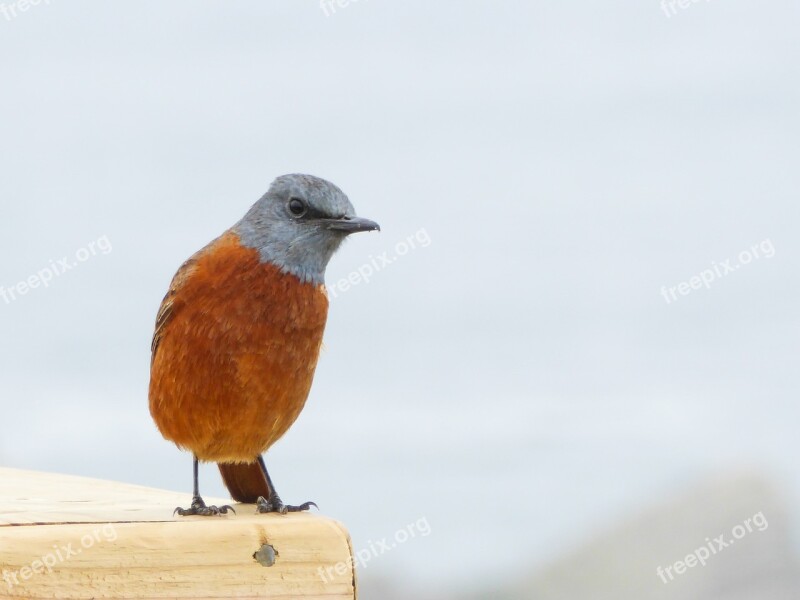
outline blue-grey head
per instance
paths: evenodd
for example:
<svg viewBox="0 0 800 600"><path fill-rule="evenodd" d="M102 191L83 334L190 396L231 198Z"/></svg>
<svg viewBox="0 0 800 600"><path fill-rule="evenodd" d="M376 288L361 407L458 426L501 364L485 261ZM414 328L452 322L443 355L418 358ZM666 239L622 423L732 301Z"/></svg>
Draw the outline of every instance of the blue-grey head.
<svg viewBox="0 0 800 600"><path fill-rule="evenodd" d="M265 195L257 201L241 221L233 227L245 246L258 250L262 259L276 265L283 271L297 276L301 281L319 284L324 283L324 275L328 262L347 236L353 233L381 229L377 223L356 216L354 208L345 194L335 185L318 177L302 174L292 174L279 177L274 181Z"/></svg>

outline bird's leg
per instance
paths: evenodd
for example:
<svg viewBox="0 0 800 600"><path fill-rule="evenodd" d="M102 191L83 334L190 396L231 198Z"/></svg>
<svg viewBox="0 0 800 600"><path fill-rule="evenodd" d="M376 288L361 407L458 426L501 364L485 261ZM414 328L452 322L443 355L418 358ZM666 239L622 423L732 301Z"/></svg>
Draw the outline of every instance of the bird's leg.
<svg viewBox="0 0 800 600"><path fill-rule="evenodd" d="M267 513L276 512L281 514L285 514L291 512L299 512L309 510L311 506L318 508L315 502L307 502L299 506L285 505L277 493L274 485L267 470L263 457L259 456L258 461L264 474L268 484L269 492L269 498L259 497L257 501L257 513Z"/></svg>
<svg viewBox="0 0 800 600"><path fill-rule="evenodd" d="M199 463L197 457L193 456L193 473L194 479L193 496L191 505L189 509L176 508L173 514L177 514L181 516L197 515L200 516L214 516L228 513L228 511L235 513L235 511L231 506L227 505L219 507L206 505L199 493Z"/></svg>

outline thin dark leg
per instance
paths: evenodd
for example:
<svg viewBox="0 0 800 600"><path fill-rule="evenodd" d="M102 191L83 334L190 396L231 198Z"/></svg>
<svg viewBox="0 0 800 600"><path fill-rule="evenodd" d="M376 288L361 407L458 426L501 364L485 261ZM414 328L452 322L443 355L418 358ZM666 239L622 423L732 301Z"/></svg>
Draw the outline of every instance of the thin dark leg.
<svg viewBox="0 0 800 600"><path fill-rule="evenodd" d="M199 490L199 462L196 456L193 456L193 497L200 497Z"/></svg>
<svg viewBox="0 0 800 600"><path fill-rule="evenodd" d="M259 456L257 460L263 472L267 482L270 491L270 495L277 496L277 492L269 474L264 460L263 456Z"/></svg>
<svg viewBox="0 0 800 600"><path fill-rule="evenodd" d="M281 514L285 514L291 512L299 512L309 510L311 506L318 508L315 502L307 502L299 506L285 505L279 496L268 472L263 457L259 456L257 460L264 474L269 490L269 494L268 498L260 497L257 502L257 509L259 513L265 513L276 512Z"/></svg>
<svg viewBox="0 0 800 600"><path fill-rule="evenodd" d="M227 505L219 507L206 505L199 493L199 461L195 455L193 458L193 497L191 506L188 510L179 507L175 509L174 513L183 516L195 515L204 516L214 516L223 514L227 514L228 510L235 513L235 510L231 506Z"/></svg>

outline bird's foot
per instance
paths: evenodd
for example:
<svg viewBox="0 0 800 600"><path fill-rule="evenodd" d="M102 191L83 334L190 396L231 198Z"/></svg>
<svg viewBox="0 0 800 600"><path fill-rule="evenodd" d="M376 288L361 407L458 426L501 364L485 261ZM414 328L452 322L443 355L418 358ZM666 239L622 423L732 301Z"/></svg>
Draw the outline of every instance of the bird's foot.
<svg viewBox="0 0 800 600"><path fill-rule="evenodd" d="M273 494L269 498L259 497L257 501L257 513L277 513L284 514L292 512L300 512L309 510L313 506L318 509L318 506L313 502L307 502L299 506L285 505L277 494Z"/></svg>
<svg viewBox="0 0 800 600"><path fill-rule="evenodd" d="M235 510L230 505L224 505L219 507L215 506L207 506L200 496L193 496L191 508L185 509L179 507L175 509L173 515L177 514L181 516L188 516L192 515L205 516L215 516L227 514L229 511L235 514Z"/></svg>

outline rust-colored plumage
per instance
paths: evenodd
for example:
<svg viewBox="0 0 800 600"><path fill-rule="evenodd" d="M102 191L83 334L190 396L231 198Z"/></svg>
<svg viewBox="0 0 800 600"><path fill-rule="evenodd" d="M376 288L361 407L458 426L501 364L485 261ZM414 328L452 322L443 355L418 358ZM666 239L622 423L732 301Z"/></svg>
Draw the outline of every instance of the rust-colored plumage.
<svg viewBox="0 0 800 600"><path fill-rule="evenodd" d="M153 346L150 392L150 411L161 433L181 447L192 451L200 460L224 463L251 463L285 433L301 412L310 389L326 322L328 302L323 286L305 283L268 262L261 262L258 251L242 246L236 233L228 232L199 252L183 265L176 275L159 312Z"/></svg>
<svg viewBox="0 0 800 600"><path fill-rule="evenodd" d="M159 310L152 345L151 380L149 394L150 411L162 435L193 454L194 492L190 508L176 508L177 514L210 516L228 513L230 506L207 506L199 493L199 461L216 462L231 496L239 502L256 502L258 513L307 511L313 502L296 505L284 504L273 485L262 454L284 434L299 416L310 390L322 342L329 305L323 281L328 262L347 236L358 232L380 230L377 223L357 216L348 198L336 185L311 175L293 174L279 177L236 225L188 260L178 271Z"/></svg>

